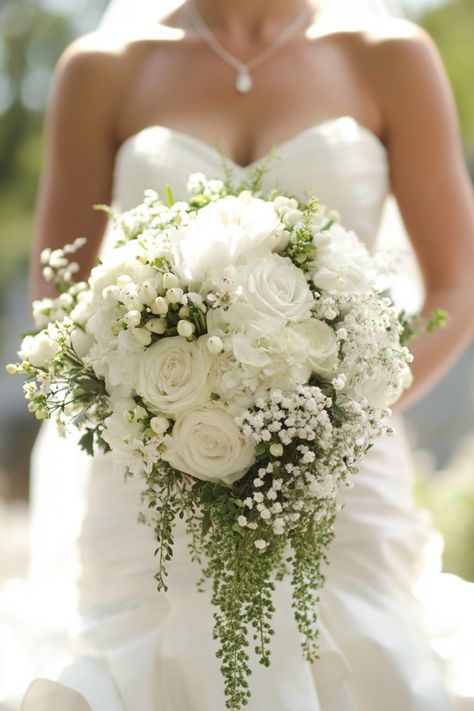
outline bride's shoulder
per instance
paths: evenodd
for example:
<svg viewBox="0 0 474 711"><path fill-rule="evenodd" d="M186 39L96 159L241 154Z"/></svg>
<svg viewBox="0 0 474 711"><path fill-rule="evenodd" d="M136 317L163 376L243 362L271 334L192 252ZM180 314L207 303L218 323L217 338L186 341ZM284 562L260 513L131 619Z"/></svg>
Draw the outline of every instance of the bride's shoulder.
<svg viewBox="0 0 474 711"><path fill-rule="evenodd" d="M61 56L58 65L59 70L65 67L73 67L85 72L98 70L109 71L118 69L122 65L127 65L135 59L138 61L145 51L149 51L151 47L161 44L168 44L179 38L177 30L157 24L151 28L136 27L116 32L97 30L77 38L66 47Z"/></svg>
<svg viewBox="0 0 474 711"><path fill-rule="evenodd" d="M395 95L416 89L416 85L430 83L443 75L443 68L436 45L428 33L421 27L408 19L392 17L386 18L348 17L342 22L340 18L329 19L322 29L323 34L329 37L342 51L350 63L354 65L371 84Z"/></svg>
<svg viewBox="0 0 474 711"><path fill-rule="evenodd" d="M56 73L60 78L64 77L72 81L83 79L93 83L98 83L106 79L114 84L119 78L123 69L129 65L140 52L142 43L131 38L119 37L97 30L76 39L65 48L57 64Z"/></svg>
<svg viewBox="0 0 474 711"><path fill-rule="evenodd" d="M136 74L148 52L160 41L169 41L165 34L137 32L114 34L98 30L76 39L65 48L57 64L55 74L53 104L67 103L69 107L84 111L84 104L87 108L103 106L113 107L115 102L121 101L127 86Z"/></svg>
<svg viewBox="0 0 474 711"><path fill-rule="evenodd" d="M320 24L316 23L312 30L315 40L322 35L331 38L335 41L346 46L349 51L362 53L371 60L376 61L390 55L396 62L405 58L414 59L417 55L421 56L436 53L435 45L427 32L414 22L404 18L349 15L345 16L328 14Z"/></svg>

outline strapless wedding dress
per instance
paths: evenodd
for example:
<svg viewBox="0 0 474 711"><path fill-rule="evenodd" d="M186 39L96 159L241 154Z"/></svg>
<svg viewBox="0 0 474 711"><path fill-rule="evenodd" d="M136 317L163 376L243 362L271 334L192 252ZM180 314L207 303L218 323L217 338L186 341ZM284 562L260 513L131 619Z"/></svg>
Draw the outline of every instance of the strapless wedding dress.
<svg viewBox="0 0 474 711"><path fill-rule="evenodd" d="M153 577L155 566L152 530L137 522L141 482L136 478L125 482L114 472L107 456L86 457L76 448L75 440L60 441L49 423L42 430L34 452L32 581L29 588L14 583L0 596L4 622L0 650L4 657L4 689L26 660L16 641L21 628L36 623L36 635L29 645L27 676L34 679L20 707L25 711L225 711L223 687L212 639L212 614L208 594L195 590L199 570L188 560L185 531L178 527L167 595L156 591ZM412 470L400 421L395 420L396 436L379 442L367 456L338 518L325 587L319 602L320 658L313 666L303 660L291 609L289 583L279 584L275 594L277 612L270 670L253 663L249 711L443 711L474 708L472 636L473 630L474 586L426 566L437 543L423 514L414 509L411 496ZM369 246L373 245L389 183L387 153L376 136L348 116L314 125L278 147L263 181L268 189L274 187L302 196L310 191L339 212L345 225L353 228ZM152 125L126 140L116 155L114 204L123 210L141 201L144 189L151 187L162 193L169 182L176 198L184 196L187 174L199 170L212 177L222 173L221 157L211 146L178 131ZM238 180L262 162L244 168L227 161Z"/></svg>

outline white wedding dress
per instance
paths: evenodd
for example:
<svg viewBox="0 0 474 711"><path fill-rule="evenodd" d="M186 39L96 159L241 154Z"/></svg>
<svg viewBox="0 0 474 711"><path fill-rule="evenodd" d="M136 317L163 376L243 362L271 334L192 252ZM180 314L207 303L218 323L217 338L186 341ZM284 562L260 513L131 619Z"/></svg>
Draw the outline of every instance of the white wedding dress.
<svg viewBox="0 0 474 711"><path fill-rule="evenodd" d="M33 538L32 581L29 586L13 584L0 597L0 654L6 670L3 680L5 690L21 666L32 683L21 704L22 711L225 711L223 687L212 639L212 614L208 595L195 591L199 570L189 562L184 531L178 526L174 558L170 566L169 593L157 593L153 577L155 566L152 531L137 521L141 480L125 481L113 471L108 456L89 458L78 451L74 440L60 441L49 423L40 434L34 455ZM414 509L411 496L412 470L400 421L395 421L396 437L378 442L366 458L338 518L325 587L319 603L320 659L313 666L303 660L292 614L288 582L279 585L275 594L277 612L270 670L254 664L249 711L423 711L474 710L473 653L474 585L438 573L432 562L437 543L424 516ZM263 182L301 196L309 191L340 212L344 224L351 227L372 248L389 184L386 150L375 135L348 116L314 125L279 146ZM176 197L184 197L187 174L199 170L212 177L222 173L221 158L212 147L181 132L153 125L128 138L117 153L113 202L123 210L141 201L144 189L151 187L162 193L169 182ZM37 631L28 648L29 668L18 639L34 622ZM236 178L244 178L261 160L243 169L229 161Z"/></svg>

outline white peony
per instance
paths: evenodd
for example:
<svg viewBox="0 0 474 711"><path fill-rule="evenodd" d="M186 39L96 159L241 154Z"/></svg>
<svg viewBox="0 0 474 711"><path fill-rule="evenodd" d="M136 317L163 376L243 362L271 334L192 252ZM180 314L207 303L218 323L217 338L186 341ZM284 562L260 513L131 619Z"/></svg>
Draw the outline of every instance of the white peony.
<svg viewBox="0 0 474 711"><path fill-rule="evenodd" d="M218 366L216 370L217 383L216 392L221 393L228 400L233 397L232 390L233 385L237 394L245 386L253 398L265 397L272 388L280 388L291 391L298 385L307 382L311 374L311 368L304 355L307 349L307 340L292 327L284 327L270 332L258 334L256 330L234 335L231 340L231 347L237 366L234 370L229 367L227 371ZM239 399L243 401L242 394Z"/></svg>
<svg viewBox="0 0 474 711"><path fill-rule="evenodd" d="M56 356L59 348L57 341L55 339L55 330L51 325L48 328L33 336L29 335L23 339L19 353L20 358L25 361L36 367L46 367L51 360Z"/></svg>
<svg viewBox="0 0 474 711"><path fill-rule="evenodd" d="M138 394L159 412L174 416L186 409L206 402L209 398L212 386L209 375L212 359L204 341L188 342L185 337L177 336L163 339L146 349L138 359L135 378L135 387Z"/></svg>
<svg viewBox="0 0 474 711"><path fill-rule="evenodd" d="M304 338L306 342L306 346L304 352L313 372L323 375L328 375L333 374L338 362L338 346L335 332L330 326L323 321L311 318L299 324L293 326L294 331Z"/></svg>
<svg viewBox="0 0 474 711"><path fill-rule="evenodd" d="M231 336L235 334L244 334L251 335L252 338L257 338L270 333L281 329L285 324L285 319L278 317L272 317L268 315L256 313L253 307L249 304L241 302L232 303L229 308L218 308L207 311L207 324L209 333L220 337Z"/></svg>
<svg viewBox="0 0 474 711"><path fill-rule="evenodd" d="M200 480L220 482L230 485L243 476L255 460L255 446L252 439L244 436L235 423L233 418L222 406L210 405L206 407L196 407L179 415L174 425L166 453L162 456L175 468Z"/></svg>
<svg viewBox="0 0 474 711"><path fill-rule="evenodd" d="M331 228L329 234L323 233L314 235L314 242L317 249L312 280L316 287L332 292L366 292L373 287L374 265L366 247L353 232L347 230L335 223Z"/></svg>
<svg viewBox="0 0 474 711"><path fill-rule="evenodd" d="M186 283L201 281L209 270L221 268L238 263L243 257L257 254L262 251L281 251L286 245L288 236L283 227L272 204L258 198L252 197L250 193L245 191L237 197L228 196L210 204L200 210L187 227L176 231L174 242L176 273Z"/></svg>

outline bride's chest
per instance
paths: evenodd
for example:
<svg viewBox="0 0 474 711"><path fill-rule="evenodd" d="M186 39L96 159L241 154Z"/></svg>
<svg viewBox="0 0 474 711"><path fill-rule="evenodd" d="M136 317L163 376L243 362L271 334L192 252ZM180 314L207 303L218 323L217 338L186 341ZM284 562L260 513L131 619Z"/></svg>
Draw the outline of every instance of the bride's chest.
<svg viewBox="0 0 474 711"><path fill-rule="evenodd" d="M264 190L278 189L302 198L313 195L326 205L339 211L344 224L355 230L370 247L374 240L388 188L388 166L386 152L382 144L374 134L349 116L342 116L310 126L275 147L269 160L262 158L243 168L206 143L188 134L159 125L150 126L129 137L121 146L116 157L114 181L114 202L119 209L127 209L142 201L144 189L152 188L164 197L167 185L171 187L175 199L186 199L186 186L189 175L194 172L203 172L208 177L222 177L227 170L238 184L265 166L263 185Z"/></svg>

